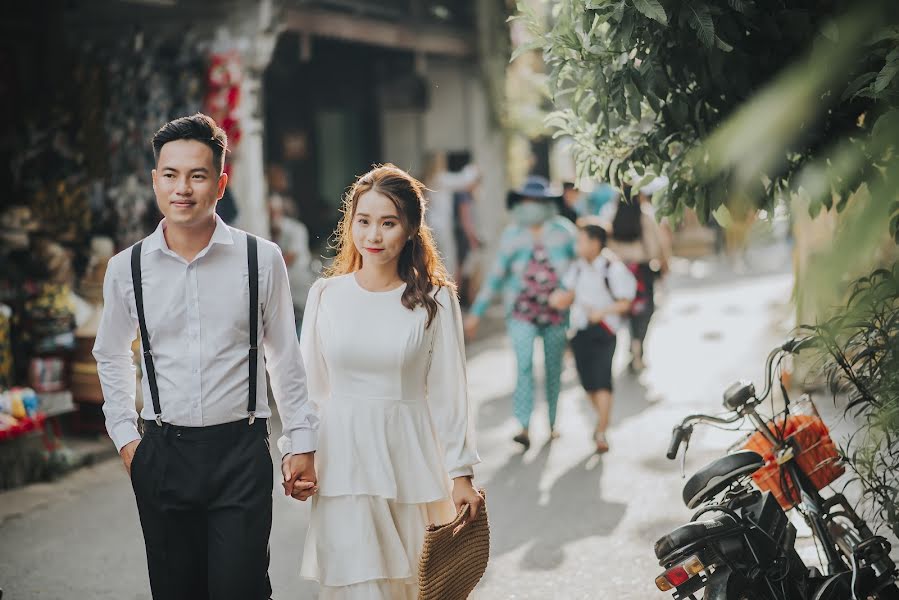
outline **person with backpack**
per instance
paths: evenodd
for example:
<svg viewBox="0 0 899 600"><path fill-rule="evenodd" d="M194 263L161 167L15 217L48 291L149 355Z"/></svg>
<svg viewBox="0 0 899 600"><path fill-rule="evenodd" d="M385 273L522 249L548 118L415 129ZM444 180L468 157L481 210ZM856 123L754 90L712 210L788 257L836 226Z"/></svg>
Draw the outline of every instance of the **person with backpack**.
<svg viewBox="0 0 899 600"><path fill-rule="evenodd" d="M585 224L579 228L576 244L577 259L562 280L562 288L551 296L550 304L559 310L570 308L570 325L576 333L571 340L577 371L582 385L597 413L597 424L593 435L597 453L601 454L609 451L607 436L613 399L612 363L616 345L617 332L624 324L637 290L637 281L625 264L607 248L608 235L605 229L595 224Z"/></svg>
<svg viewBox="0 0 899 600"><path fill-rule="evenodd" d="M631 337L631 360L629 367L632 372L640 372L644 369L643 350L648 328L655 309L654 290L656 280L667 273L670 251L668 243L655 219L650 200L656 181L638 190L629 184L623 186L623 201L610 203L600 216L599 224L609 223L609 247L629 268L637 279L637 294L630 312L629 326Z"/></svg>

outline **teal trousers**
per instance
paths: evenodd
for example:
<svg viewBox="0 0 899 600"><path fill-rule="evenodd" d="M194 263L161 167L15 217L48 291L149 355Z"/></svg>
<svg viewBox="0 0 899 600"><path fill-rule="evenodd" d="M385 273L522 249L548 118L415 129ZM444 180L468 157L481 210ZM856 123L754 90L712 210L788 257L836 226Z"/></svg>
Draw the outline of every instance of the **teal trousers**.
<svg viewBox="0 0 899 600"><path fill-rule="evenodd" d="M563 358L567 341L566 326L539 326L509 317L507 321L507 330L513 346L517 363L517 376L515 390L513 394L513 408L515 416L523 428L528 428L534 404L535 387L533 366L534 344L537 337L542 337L544 346L545 384L550 426L554 426L556 417L558 397L560 393Z"/></svg>

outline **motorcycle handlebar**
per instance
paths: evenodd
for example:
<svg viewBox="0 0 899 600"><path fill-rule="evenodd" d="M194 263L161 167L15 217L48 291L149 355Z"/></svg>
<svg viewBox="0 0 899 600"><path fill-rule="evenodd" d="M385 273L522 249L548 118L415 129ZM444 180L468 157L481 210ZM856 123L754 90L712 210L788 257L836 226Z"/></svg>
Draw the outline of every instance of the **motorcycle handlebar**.
<svg viewBox="0 0 899 600"><path fill-rule="evenodd" d="M671 441L666 455L669 460L674 460L678 453L680 447L683 442L688 436L692 429L692 427L688 428L683 427L680 425L676 425L673 430Z"/></svg>

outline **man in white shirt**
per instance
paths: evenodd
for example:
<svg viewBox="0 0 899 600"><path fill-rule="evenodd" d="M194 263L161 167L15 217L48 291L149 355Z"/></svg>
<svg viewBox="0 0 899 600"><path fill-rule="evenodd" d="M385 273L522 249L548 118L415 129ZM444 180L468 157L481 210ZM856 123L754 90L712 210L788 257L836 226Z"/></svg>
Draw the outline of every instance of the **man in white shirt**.
<svg viewBox="0 0 899 600"><path fill-rule="evenodd" d="M286 435L290 435L294 455L284 465L285 485L291 490L296 480L310 494L315 491L313 455L316 448L318 419L315 405L308 400L304 370L294 326L292 305L284 261L275 245L228 226L214 212L229 179L223 169L227 138L210 117L199 114L166 123L152 138L157 167L152 172L153 188L164 219L154 233L111 259L104 282L104 308L94 350L103 389L107 429L131 477L144 535L152 594L155 600L261 600L269 598L268 547L272 515L272 467L268 443L267 366ZM139 328L143 355L143 439L138 431L131 343ZM264 356L258 356L257 343L261 340Z"/></svg>

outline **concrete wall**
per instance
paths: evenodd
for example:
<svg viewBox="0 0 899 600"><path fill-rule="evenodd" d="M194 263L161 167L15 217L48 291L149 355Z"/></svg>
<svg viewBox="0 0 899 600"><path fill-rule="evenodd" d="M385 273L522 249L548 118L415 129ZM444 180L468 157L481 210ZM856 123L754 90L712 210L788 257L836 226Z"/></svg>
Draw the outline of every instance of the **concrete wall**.
<svg viewBox="0 0 899 600"><path fill-rule="evenodd" d="M476 65L462 60L429 58L425 64L425 76L429 83L429 105L427 111L400 110L384 111L381 124L384 159L421 176L427 152L435 150L451 151L469 149L483 174L482 183L477 193L476 214L479 229L484 240L496 239L496 232L504 225L505 171L505 150L501 132L490 124L487 96Z"/></svg>

